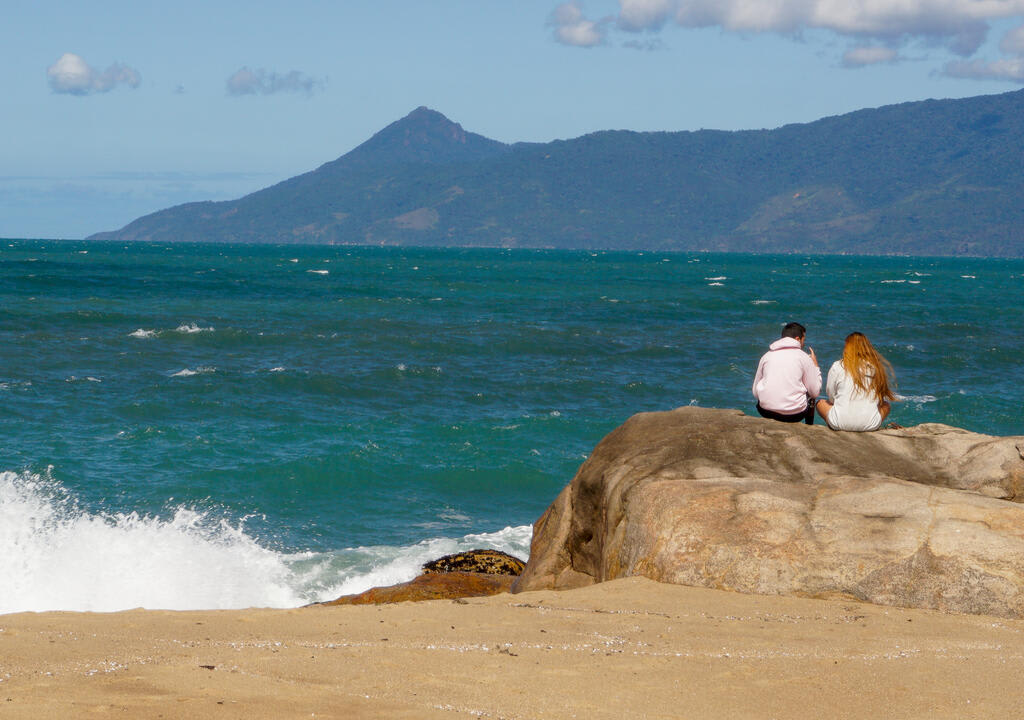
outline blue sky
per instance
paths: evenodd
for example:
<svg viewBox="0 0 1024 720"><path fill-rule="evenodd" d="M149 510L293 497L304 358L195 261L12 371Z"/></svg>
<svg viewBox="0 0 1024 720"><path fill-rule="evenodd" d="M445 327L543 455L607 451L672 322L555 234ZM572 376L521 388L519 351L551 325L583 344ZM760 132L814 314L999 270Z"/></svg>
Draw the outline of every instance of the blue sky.
<svg viewBox="0 0 1024 720"><path fill-rule="evenodd" d="M183 202L232 199L332 161L421 104L438 110L470 131L506 142L570 138L601 129L670 130L769 128L896 102L1006 92L1024 87L1024 0L519 0L330 2L313 0L228 2L187 0L147 3L106 0L100 3L5 0L0 45L5 75L0 131L0 237L76 238L122 226L140 215Z"/></svg>

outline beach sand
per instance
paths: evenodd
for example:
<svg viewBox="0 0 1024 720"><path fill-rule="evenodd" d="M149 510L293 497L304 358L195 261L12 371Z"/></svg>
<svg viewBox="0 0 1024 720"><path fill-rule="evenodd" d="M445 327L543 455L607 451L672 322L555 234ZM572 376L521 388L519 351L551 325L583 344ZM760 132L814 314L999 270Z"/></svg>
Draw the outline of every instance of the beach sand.
<svg viewBox="0 0 1024 720"><path fill-rule="evenodd" d="M421 718L967 718L1022 717L1024 698L1019 679L1024 650L1024 621L880 607L853 602L755 596L661 584L632 577L582 589L378 606L309 607L300 609L181 612L139 610L114 613L31 613L0 616L0 718Z"/></svg>

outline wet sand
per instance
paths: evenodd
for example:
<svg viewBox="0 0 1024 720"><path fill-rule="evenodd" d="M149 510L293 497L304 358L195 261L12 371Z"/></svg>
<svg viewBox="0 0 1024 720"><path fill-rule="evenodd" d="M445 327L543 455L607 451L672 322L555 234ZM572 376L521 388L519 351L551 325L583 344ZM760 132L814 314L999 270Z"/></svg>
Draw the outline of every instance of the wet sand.
<svg viewBox="0 0 1024 720"><path fill-rule="evenodd" d="M879 607L852 602L753 596L661 584L631 577L579 590L377 606L314 607L288 610L20 614L0 616L0 718L347 718L871 718L1020 718L1024 701L1019 679L1024 654L1024 621Z"/></svg>

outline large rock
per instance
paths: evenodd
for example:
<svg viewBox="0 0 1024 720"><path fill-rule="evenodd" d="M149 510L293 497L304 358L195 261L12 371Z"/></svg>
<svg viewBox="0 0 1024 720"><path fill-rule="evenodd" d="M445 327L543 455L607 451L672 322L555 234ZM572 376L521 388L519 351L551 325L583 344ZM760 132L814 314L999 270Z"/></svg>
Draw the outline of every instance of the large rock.
<svg viewBox="0 0 1024 720"><path fill-rule="evenodd" d="M530 560L512 591L569 588L636 574L664 582L752 593L854 599L880 604L1024 618L1024 510L1024 437L996 438L936 424L867 433L834 432L823 426L790 425L748 416L737 410L685 409L636 415L606 437L535 525Z"/></svg>

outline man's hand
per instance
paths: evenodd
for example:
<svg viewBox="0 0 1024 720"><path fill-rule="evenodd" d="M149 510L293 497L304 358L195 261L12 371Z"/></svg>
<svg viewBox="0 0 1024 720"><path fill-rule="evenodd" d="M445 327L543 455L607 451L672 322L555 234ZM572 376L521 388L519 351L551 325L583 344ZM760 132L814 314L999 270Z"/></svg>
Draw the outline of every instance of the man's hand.
<svg viewBox="0 0 1024 720"><path fill-rule="evenodd" d="M810 357L812 361L817 368L818 364L818 361L816 357L816 355L813 349L814 348L808 347L808 352Z"/></svg>

